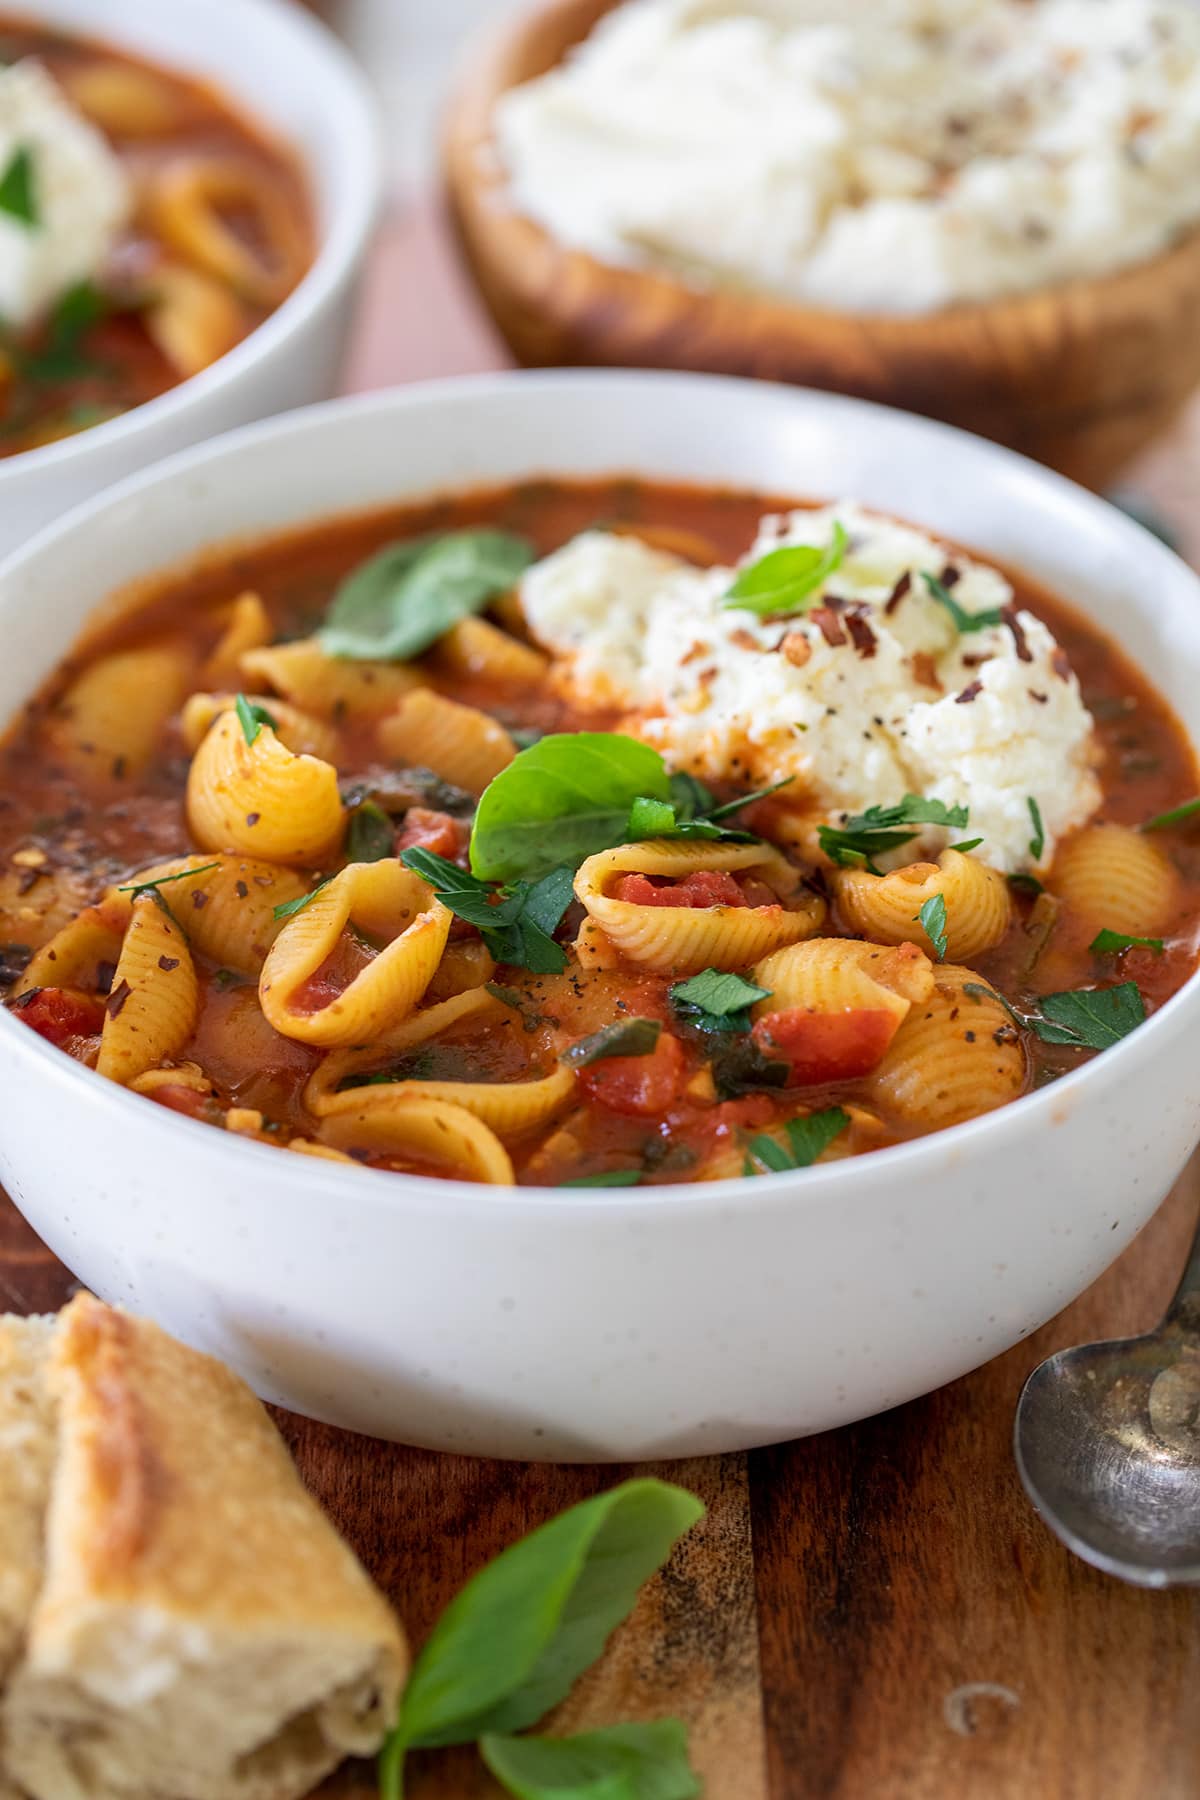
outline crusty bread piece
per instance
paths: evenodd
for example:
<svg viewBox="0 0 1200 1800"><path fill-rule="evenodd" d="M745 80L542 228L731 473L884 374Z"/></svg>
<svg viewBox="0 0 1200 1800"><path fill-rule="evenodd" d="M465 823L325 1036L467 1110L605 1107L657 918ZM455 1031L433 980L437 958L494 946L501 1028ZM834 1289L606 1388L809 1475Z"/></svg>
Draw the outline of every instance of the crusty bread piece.
<svg viewBox="0 0 1200 1800"><path fill-rule="evenodd" d="M406 1666L406 1647L393 1613L302 1485L280 1438L251 1391L218 1362L182 1346L159 1330L82 1294L60 1315L45 1379L54 1408L57 1452L46 1523L44 1580L30 1616L23 1658L12 1675L2 1709L6 1773L34 1800L290 1800L307 1793L347 1754L373 1752L394 1718Z"/></svg>
<svg viewBox="0 0 1200 1800"><path fill-rule="evenodd" d="M47 1506L54 1450L52 1406L44 1371L56 1321L55 1317L9 1318L0 1330L0 1688L20 1653L25 1629L41 1579L43 1524Z"/></svg>

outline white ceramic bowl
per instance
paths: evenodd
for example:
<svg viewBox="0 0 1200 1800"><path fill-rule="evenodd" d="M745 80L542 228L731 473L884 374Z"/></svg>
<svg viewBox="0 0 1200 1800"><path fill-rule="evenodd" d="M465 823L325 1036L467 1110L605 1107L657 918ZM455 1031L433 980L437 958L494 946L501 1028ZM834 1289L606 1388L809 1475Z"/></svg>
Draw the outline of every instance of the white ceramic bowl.
<svg viewBox="0 0 1200 1800"><path fill-rule="evenodd" d="M115 481L194 443L250 421L327 396L336 390L354 296L378 204L382 166L374 102L358 69L330 32L290 0L25 0L14 11L38 22L131 50L165 66L210 79L243 110L299 150L313 191L319 248L313 266L282 306L236 348L202 373L118 418L52 445L0 459L0 556L28 540L34 531Z"/></svg>
<svg viewBox="0 0 1200 1800"><path fill-rule="evenodd" d="M1190 1056L1200 1025L1200 982L1194 980L1142 1028L1076 1073L988 1117L903 1147L793 1175L636 1190L501 1190L341 1167L242 1141L128 1094L63 1056L9 1015L0 1015L0 1177L40 1234L85 1282L232 1362L266 1396L339 1425L449 1450L584 1461L716 1452L820 1430L890 1406L947 1381L1010 1346L1092 1282L1151 1215L1200 1136L1200 1093ZM1108 505L1030 462L943 426L825 394L688 375L559 373L435 384L331 405L249 429L126 483L43 536L0 568L0 718L7 720L56 663L91 610L112 588L221 539L479 480L627 471L827 497L851 493L1030 570L1121 638L1200 738L1200 582L1160 544Z"/></svg>

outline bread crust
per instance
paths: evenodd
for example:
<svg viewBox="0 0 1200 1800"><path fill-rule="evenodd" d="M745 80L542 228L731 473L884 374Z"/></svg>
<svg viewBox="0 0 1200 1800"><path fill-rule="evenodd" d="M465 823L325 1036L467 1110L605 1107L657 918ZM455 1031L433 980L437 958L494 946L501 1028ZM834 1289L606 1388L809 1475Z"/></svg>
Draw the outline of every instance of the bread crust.
<svg viewBox="0 0 1200 1800"><path fill-rule="evenodd" d="M46 1521L44 1578L29 1619L24 1654L2 1706L8 1774L36 1800L293 1800L311 1789L346 1754L372 1752L394 1719L407 1666L407 1646L393 1612L302 1484L279 1435L251 1391L222 1364L177 1342L151 1323L116 1311L83 1293L61 1313L44 1376L55 1412L57 1451Z"/></svg>

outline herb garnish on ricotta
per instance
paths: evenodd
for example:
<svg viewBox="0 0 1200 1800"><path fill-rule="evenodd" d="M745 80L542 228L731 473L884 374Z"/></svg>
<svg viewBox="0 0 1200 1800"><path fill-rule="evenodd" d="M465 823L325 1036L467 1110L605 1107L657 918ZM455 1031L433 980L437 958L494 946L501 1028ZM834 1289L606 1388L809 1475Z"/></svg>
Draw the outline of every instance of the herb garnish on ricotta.
<svg viewBox="0 0 1200 1800"><path fill-rule="evenodd" d="M819 829L918 795L947 809L966 808L981 859L1009 873L1034 865L1030 796L1035 796L1042 828L1036 865L1050 860L1057 840L1087 819L1100 803L1093 724L1064 654L1043 621L1016 607L1012 587L998 570L953 551L922 532L847 502L765 519L742 570L784 546L832 547L839 525L847 537L840 563L804 601L804 612L779 618L728 604L739 573L728 568L701 569L623 535L587 531L525 572L520 592L529 627L555 658L553 678L579 705L626 710L622 727L657 747L671 766L710 781L757 785L795 778L781 801L800 822L800 847L816 851ZM890 850L889 865L954 842L954 827L918 820L910 841ZM927 570L967 615L990 614L1002 622L963 632L920 575Z"/></svg>

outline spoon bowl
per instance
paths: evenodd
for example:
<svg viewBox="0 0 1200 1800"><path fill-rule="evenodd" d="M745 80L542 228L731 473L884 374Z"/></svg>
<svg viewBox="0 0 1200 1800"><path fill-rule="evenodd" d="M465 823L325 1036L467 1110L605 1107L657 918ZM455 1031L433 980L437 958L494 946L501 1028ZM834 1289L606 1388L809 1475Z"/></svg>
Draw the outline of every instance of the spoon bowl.
<svg viewBox="0 0 1200 1800"><path fill-rule="evenodd" d="M1060 1351L1035 1369L1022 1392L1015 1419L1014 1448L1019 1475L1033 1506L1066 1546L1091 1565L1133 1584L1153 1588L1200 1583L1200 1233L1183 1279L1163 1325L1147 1335Z"/></svg>

